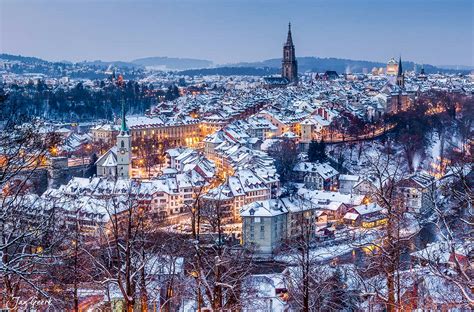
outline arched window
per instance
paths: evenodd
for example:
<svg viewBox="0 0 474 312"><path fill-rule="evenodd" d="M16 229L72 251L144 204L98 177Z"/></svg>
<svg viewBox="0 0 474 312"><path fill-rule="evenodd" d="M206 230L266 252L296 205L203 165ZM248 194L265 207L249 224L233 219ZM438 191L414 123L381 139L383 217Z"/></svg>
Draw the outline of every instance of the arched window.
<svg viewBox="0 0 474 312"><path fill-rule="evenodd" d="M125 146L124 141L121 141L121 147L124 148Z"/></svg>

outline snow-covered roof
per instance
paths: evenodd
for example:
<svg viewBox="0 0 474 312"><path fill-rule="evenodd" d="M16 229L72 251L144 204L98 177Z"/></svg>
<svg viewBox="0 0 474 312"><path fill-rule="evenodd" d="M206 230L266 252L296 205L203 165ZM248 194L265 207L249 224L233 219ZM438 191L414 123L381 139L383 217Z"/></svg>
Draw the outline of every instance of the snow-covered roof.
<svg viewBox="0 0 474 312"><path fill-rule="evenodd" d="M358 214L348 212L344 215L343 219L352 220L356 220L359 216Z"/></svg>
<svg viewBox="0 0 474 312"><path fill-rule="evenodd" d="M316 203L323 201L334 202L338 202L351 205L358 205L362 204L362 202L365 196L364 195L344 194L337 192L326 191L316 190L311 190L304 188L300 188L298 191L298 195L302 196L304 199L312 201Z"/></svg>
<svg viewBox="0 0 474 312"><path fill-rule="evenodd" d="M351 181L358 182L360 178L360 176L356 175L351 175L347 174L341 175L343 174L339 175L339 181Z"/></svg>
<svg viewBox="0 0 474 312"><path fill-rule="evenodd" d="M293 170L299 172L314 173L312 172L317 173L325 180L333 177L339 173L337 170L332 167L327 163L322 163L324 164L319 163L305 162L301 162L297 164L296 164Z"/></svg>
<svg viewBox="0 0 474 312"><path fill-rule="evenodd" d="M361 205L353 207L353 208L359 215L363 215L381 211L384 209L376 203L375 202L369 204Z"/></svg>
<svg viewBox="0 0 474 312"><path fill-rule="evenodd" d="M262 201L257 201L243 206L240 213L241 217L271 217L276 216L287 213L287 210L281 203L278 199L272 199L268 200Z"/></svg>

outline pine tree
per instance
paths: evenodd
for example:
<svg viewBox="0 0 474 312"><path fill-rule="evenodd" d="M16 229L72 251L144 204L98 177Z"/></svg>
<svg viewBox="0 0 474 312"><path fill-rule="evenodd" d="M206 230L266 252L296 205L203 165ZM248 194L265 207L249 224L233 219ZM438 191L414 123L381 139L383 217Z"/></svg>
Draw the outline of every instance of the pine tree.
<svg viewBox="0 0 474 312"><path fill-rule="evenodd" d="M327 158L325 150L326 149L326 145L323 139L322 138L320 142L315 141L315 140L310 143L308 153L308 158L310 162L320 162L320 163L324 162L328 159Z"/></svg>
<svg viewBox="0 0 474 312"><path fill-rule="evenodd" d="M313 140L309 143L308 154L308 159L311 163L312 162L316 161L317 156L317 152L319 145L319 144L317 141Z"/></svg>

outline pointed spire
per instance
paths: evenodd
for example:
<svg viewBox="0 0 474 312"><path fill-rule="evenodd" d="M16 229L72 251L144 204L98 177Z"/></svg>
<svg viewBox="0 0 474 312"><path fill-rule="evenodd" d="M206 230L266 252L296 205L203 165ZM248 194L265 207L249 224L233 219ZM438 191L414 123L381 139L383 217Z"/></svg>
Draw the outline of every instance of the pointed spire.
<svg viewBox="0 0 474 312"><path fill-rule="evenodd" d="M129 131L128 130L126 123L125 114L125 107L124 100L123 97L121 101L122 103L122 115L121 128L121 132L125 133Z"/></svg>
<svg viewBox="0 0 474 312"><path fill-rule="evenodd" d="M289 21L288 28L288 33L286 45L293 45L292 37L291 28L291 24Z"/></svg>
<svg viewBox="0 0 474 312"><path fill-rule="evenodd" d="M402 76L403 72L402 65L401 56L399 57L398 68L398 74L396 75L401 76Z"/></svg>
<svg viewBox="0 0 474 312"><path fill-rule="evenodd" d="M400 56L398 64L398 69L397 78L396 82L399 87L403 89L405 88L404 81L404 76L402 66L401 56Z"/></svg>

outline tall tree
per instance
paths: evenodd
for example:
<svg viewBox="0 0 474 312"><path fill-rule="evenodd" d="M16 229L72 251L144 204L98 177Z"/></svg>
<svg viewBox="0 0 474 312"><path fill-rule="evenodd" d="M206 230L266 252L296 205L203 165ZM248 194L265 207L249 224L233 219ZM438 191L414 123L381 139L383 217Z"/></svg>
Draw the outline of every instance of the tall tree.
<svg viewBox="0 0 474 312"><path fill-rule="evenodd" d="M34 192L33 183L34 177L44 165L51 146L57 145L58 139L55 135L42 136L38 132L39 124L32 122L19 125L16 120L10 120L7 124L9 131L0 131L0 145L2 149L0 159L1 168L0 173L0 266L2 290L2 302L9 306L15 306L15 297L33 295L48 296L47 292L39 281L45 277L46 268L54 263L55 249L59 240L56 230L58 225L54 222L56 215L54 210L50 210L40 204Z"/></svg>
<svg viewBox="0 0 474 312"><path fill-rule="evenodd" d="M280 176L280 180L283 184L287 182L291 179L293 172L293 168L297 160L297 147L294 141L288 139L284 139L273 144L268 151L270 156L272 156L275 160L275 164L277 171Z"/></svg>
<svg viewBox="0 0 474 312"><path fill-rule="evenodd" d="M310 162L318 162L322 163L326 161L327 160L326 149L326 145L323 139L322 138L320 142L314 141L311 142L309 146L308 153L308 158Z"/></svg>

